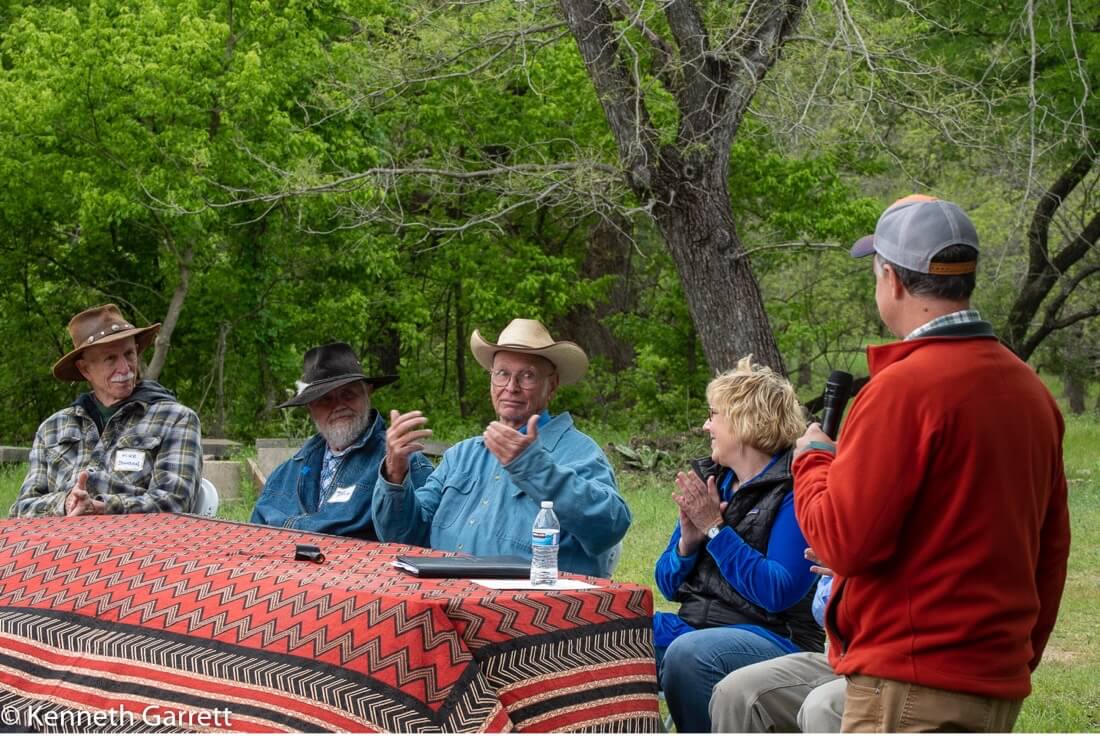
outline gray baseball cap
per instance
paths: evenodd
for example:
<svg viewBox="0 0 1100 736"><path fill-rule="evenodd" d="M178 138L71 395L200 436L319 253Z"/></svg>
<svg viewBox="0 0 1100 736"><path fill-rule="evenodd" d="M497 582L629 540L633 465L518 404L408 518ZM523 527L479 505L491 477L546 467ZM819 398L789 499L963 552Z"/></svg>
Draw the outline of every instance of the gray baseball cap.
<svg viewBox="0 0 1100 736"><path fill-rule="evenodd" d="M885 210L878 220L874 234L863 237L852 246L851 256L862 257L877 252L887 261L917 272L936 275L957 275L975 272L977 260L959 263L932 263L932 259L945 248L954 245L966 245L978 250L978 236L972 221L956 204L924 195L914 194L898 200Z"/></svg>

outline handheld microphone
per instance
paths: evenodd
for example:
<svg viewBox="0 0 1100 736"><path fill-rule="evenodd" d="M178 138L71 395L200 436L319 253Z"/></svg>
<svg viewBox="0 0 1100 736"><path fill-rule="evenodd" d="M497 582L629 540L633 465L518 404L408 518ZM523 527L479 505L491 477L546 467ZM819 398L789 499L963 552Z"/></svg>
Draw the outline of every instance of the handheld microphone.
<svg viewBox="0 0 1100 736"><path fill-rule="evenodd" d="M853 376L849 373L842 371L833 371L827 380L823 398L822 431L832 439L836 439L843 413L851 395Z"/></svg>

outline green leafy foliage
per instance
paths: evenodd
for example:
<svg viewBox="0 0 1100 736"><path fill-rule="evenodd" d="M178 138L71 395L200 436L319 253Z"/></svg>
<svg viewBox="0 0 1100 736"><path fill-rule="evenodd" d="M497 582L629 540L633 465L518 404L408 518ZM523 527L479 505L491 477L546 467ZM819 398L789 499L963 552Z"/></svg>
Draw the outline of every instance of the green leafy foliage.
<svg viewBox="0 0 1100 736"><path fill-rule="evenodd" d="M633 447L626 445L611 443L610 447L621 456L623 464L626 468L637 471L649 472L657 470L663 464L667 464L670 458L669 452L643 444Z"/></svg>
<svg viewBox="0 0 1100 736"><path fill-rule="evenodd" d="M531 186L584 193L600 186L577 171L540 184L520 176L489 190L443 176L410 177L383 191L367 180L308 197L266 199L255 195L310 189L364 168L405 160L430 169L539 164L586 155L597 161L614 161L614 147L572 41L566 36L517 45L504 33L485 43L483 29L529 21L526 8L512 3L486 3L450 16L409 4L313 2L287 4L129 1L117 3L40 4L14 10L3 48L5 67L0 83L0 171L14 184L0 193L2 307L0 334L27 348L6 353L0 379L8 400L0 432L26 442L39 420L72 398L72 389L55 383L44 369L69 348L60 327L83 305L114 300L140 322L160 321L181 278L181 254L192 253L190 286L161 379L201 413L207 433L241 437L283 433L284 414L273 410L300 371L301 354L311 345L346 339L362 355L369 370L401 372L402 381L374 397L379 409L426 407L441 434L460 434L491 418L487 387L465 346L474 327L491 336L516 315L539 318L568 335L568 314L597 308L617 288L636 295L627 308L611 311L602 324L636 356L623 370L596 354L588 381L560 391L558 402L595 419L627 416L636 426L693 426L709 375L671 261L644 219L630 224L636 245L629 272L582 274L593 216L557 199L532 198ZM737 147L731 188L751 243L783 238L832 238L851 230L848 197L828 156L798 161L748 143ZM762 271L785 283L786 252L763 250L752 257ZM774 300L785 333L787 293ZM397 210L408 216L397 230L386 217ZM788 340L807 341L805 331L792 326ZM482 212L494 224L466 228Z"/></svg>
<svg viewBox="0 0 1100 736"><path fill-rule="evenodd" d="M538 317L568 338L579 316L598 314L599 327L626 348L626 360L587 341L593 366L585 382L560 390L555 403L586 419L644 429L695 427L710 376L673 262L641 208L616 221L630 239L628 257L607 267L591 269L595 224L610 212L638 206L618 177L599 167L616 166L616 150L580 57L548 5L494 1L446 9L410 0L259 2L99 0L6 6L0 93L0 236L0 337L10 347L0 359L0 436L25 443L41 419L72 399L74 388L54 382L46 368L69 348L62 327L73 312L94 302L117 301L140 322L160 321L182 276L182 255L191 253L190 284L161 379L201 413L207 433L243 438L284 432L284 413L273 409L299 375L303 351L324 341L348 340L370 371L399 372L403 380L374 396L380 410L425 408L441 436L463 436L492 418L486 380L466 348L473 328L491 337L514 316ZM741 237L760 281L772 328L804 398L812 397L831 368L862 369L861 342L883 337L871 295L869 270L844 253L851 240L870 231L883 202L861 193L893 186L890 161L926 157L928 174L965 161L927 127L900 115L890 118L892 159L871 148L839 117L809 145L793 145L775 113L784 100L773 94L745 118L730 153L729 194ZM979 17L969 5L941 26L875 3L852 7L860 20L874 19L873 49L918 41L931 58L977 65L1006 57L974 40ZM974 210L983 233L1012 247L1010 187L988 181ZM1005 277L979 289L979 307L1002 314L1017 285ZM650 112L669 141L677 129L671 101L651 79ZM813 56L795 45L781 76L814 73ZM645 77L653 61L636 27L622 23ZM1067 53L1053 20L1046 24L1044 53ZM731 21L730 9L707 2L704 13L716 29ZM592 166L530 174L525 166L585 161ZM648 6L643 15L656 31L667 31L662 12ZM356 175L362 171L405 167L405 175ZM495 168L503 173L486 180L461 176ZM900 74L901 62L886 54L878 63ZM853 86L870 78L857 64L849 77ZM1042 89L1059 100L1065 84ZM1020 37L998 27L1017 47ZM1009 88L1007 68L996 83Z"/></svg>

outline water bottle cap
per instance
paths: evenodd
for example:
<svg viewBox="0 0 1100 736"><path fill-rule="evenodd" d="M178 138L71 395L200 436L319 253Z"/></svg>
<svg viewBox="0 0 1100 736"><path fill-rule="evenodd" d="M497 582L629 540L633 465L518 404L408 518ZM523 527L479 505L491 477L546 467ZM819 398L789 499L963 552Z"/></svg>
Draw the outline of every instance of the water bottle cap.
<svg viewBox="0 0 1100 736"><path fill-rule="evenodd" d="M541 508L546 509L552 509L553 507L553 502L551 501L542 501L541 504Z"/></svg>

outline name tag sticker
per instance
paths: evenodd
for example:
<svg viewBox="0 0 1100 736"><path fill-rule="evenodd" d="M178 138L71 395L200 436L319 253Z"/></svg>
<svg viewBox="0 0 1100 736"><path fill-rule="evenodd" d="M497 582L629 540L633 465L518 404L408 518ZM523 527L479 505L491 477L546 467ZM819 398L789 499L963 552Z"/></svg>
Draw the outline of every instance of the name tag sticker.
<svg viewBox="0 0 1100 736"><path fill-rule="evenodd" d="M356 488L355 484L350 486L338 487L336 489L328 499L327 503L343 503L348 501L351 497Z"/></svg>
<svg viewBox="0 0 1100 736"><path fill-rule="evenodd" d="M143 469L145 460L145 450L122 449L117 451L115 456L114 471L139 471Z"/></svg>

